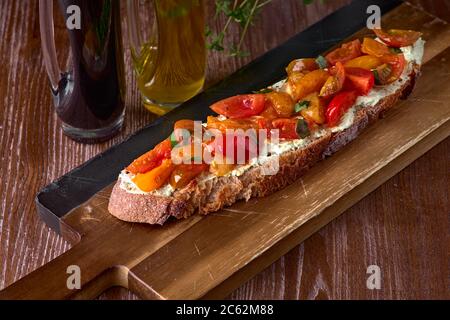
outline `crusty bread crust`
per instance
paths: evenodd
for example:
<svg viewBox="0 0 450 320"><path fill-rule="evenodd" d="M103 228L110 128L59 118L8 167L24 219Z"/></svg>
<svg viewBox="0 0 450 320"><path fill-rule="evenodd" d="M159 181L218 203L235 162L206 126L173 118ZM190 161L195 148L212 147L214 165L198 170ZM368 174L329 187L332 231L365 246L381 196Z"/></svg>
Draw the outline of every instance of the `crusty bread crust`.
<svg viewBox="0 0 450 320"><path fill-rule="evenodd" d="M366 107L357 109L352 126L341 132L335 133L330 132L315 140L305 148L284 153L272 161L279 161L279 172L274 175L262 175L263 166L257 166L250 169L240 176L219 177L200 182L194 180L185 188L176 192L170 197L166 197L149 194L131 194L120 187L120 181L117 182L112 192L108 208L111 214L123 221L163 225L171 216L179 219L189 217L197 211L201 214L207 214L231 205L240 200L248 200L253 197L263 197L282 189L299 178L318 161L338 151L354 139L369 125L377 120L401 98L406 98L412 90L420 69L419 65L415 65L406 82L394 93L385 97L374 106ZM269 161L263 165L270 166L275 165Z"/></svg>

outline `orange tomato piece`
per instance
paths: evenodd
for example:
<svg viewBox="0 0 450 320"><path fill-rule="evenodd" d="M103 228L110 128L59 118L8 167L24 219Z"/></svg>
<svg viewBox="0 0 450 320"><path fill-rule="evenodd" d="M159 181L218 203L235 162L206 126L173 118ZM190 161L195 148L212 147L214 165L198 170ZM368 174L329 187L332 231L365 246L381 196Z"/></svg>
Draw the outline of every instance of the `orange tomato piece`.
<svg viewBox="0 0 450 320"><path fill-rule="evenodd" d="M391 53L389 49L385 44L371 38L370 38L365 37L363 41L362 48L362 52L369 55L377 57L381 57L384 55L389 54Z"/></svg>
<svg viewBox="0 0 450 320"><path fill-rule="evenodd" d="M180 120L176 122L174 126L174 130L179 129L184 129L188 130L192 132L194 131L194 127L195 123L193 120Z"/></svg>
<svg viewBox="0 0 450 320"><path fill-rule="evenodd" d="M309 94L315 92L319 92L329 77L329 73L324 70L320 69L319 70L315 70L306 74L302 77L297 80L297 78L293 78L289 77L288 79L289 83L289 87L291 94L295 101L299 101L300 100Z"/></svg>
<svg viewBox="0 0 450 320"><path fill-rule="evenodd" d="M383 63L381 59L379 57L368 55L365 55L358 57L349 61L345 63L345 67L348 68L360 68L368 70L371 70L379 66Z"/></svg>
<svg viewBox="0 0 450 320"><path fill-rule="evenodd" d="M147 192L151 192L160 188L167 182L173 171L175 167L170 159L165 159L161 164L161 165L146 173L142 174L138 174L133 180L133 181L142 191Z"/></svg>
<svg viewBox="0 0 450 320"><path fill-rule="evenodd" d="M177 146L180 142L185 141L193 136L195 129L195 121L191 120L180 120L175 123L174 127L174 131L171 137L171 140L172 144L177 144ZM201 127L201 132L203 132L203 127Z"/></svg>

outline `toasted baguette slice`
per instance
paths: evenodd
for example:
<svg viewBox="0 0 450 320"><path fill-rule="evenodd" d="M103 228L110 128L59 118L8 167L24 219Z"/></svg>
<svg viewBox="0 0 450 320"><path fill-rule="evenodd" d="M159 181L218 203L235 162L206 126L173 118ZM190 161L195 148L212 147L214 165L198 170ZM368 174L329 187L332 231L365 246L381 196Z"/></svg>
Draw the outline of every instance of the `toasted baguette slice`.
<svg viewBox="0 0 450 320"><path fill-rule="evenodd" d="M189 217L197 211L201 214L206 214L217 211L240 200L248 200L253 197L264 197L281 189L292 183L300 177L317 162L339 150L354 139L370 124L377 120L401 98L406 98L412 90L421 67L414 63L411 70L403 83L395 92L385 96L374 105L357 108L355 114L352 125L345 130L334 133L330 130L303 148L285 152L272 161L279 161L279 170L277 174L272 176L262 174L263 166L271 166L275 164L269 161L261 165L253 167L240 176L215 177L211 179L201 180L193 180L186 188L176 191L170 196L164 196L152 194L141 194L131 193L121 187L121 179L117 182L112 192L109 204L109 210L111 214L123 221L163 225L171 216L179 219Z"/></svg>

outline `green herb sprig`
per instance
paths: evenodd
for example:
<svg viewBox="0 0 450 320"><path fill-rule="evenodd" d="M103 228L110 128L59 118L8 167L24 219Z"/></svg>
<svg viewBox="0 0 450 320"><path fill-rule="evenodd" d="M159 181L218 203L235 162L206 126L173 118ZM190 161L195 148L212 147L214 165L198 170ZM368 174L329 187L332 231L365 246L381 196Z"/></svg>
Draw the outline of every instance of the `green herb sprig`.
<svg viewBox="0 0 450 320"><path fill-rule="evenodd" d="M300 102L295 105L295 113L298 113L305 109L306 109L310 106L311 102L306 100L304 100Z"/></svg>
<svg viewBox="0 0 450 320"><path fill-rule="evenodd" d="M209 40L207 44L209 50L222 52L225 51L232 57L241 57L248 56L248 52L242 50L242 47L246 34L263 7L273 1L271 0L216 0L216 9L215 16L224 15L227 19L224 28L215 34L210 27L206 27L206 35ZM225 36L229 28L232 23L237 23L240 27L242 29L239 42L237 44L233 44L228 48L226 50L224 42ZM314 0L302 0L305 5L310 4L314 2Z"/></svg>

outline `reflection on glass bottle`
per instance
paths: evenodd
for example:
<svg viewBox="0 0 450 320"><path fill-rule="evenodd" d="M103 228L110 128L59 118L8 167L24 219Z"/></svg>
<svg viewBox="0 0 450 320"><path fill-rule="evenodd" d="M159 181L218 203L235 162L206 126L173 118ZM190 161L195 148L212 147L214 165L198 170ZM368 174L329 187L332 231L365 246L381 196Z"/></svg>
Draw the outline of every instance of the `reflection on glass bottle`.
<svg viewBox="0 0 450 320"><path fill-rule="evenodd" d="M124 117L124 105L125 85L123 59L123 52L120 21L120 0L59 0L60 9L66 19L70 18L67 12L68 6L77 5L81 10L81 29L68 30L71 50L71 71L62 74L56 86L52 85L54 93L56 110L61 121L65 133L74 139L84 142L96 142L106 140L119 131L122 126ZM41 32L47 69L52 80L51 70L57 63L46 51L51 53L51 41L45 36L45 24L49 29L54 27L43 19L44 10L53 11L47 5L53 1L41 0L40 4L41 16Z"/></svg>
<svg viewBox="0 0 450 320"><path fill-rule="evenodd" d="M156 17L153 21L149 35L143 40L139 25L139 6L137 0L128 0L128 21L132 46L132 53L134 65L137 73L138 86L143 98L145 106L154 113L163 114L172 108L189 99L199 92L204 85L206 64L205 29L205 21L204 0L154 0L153 4Z"/></svg>

